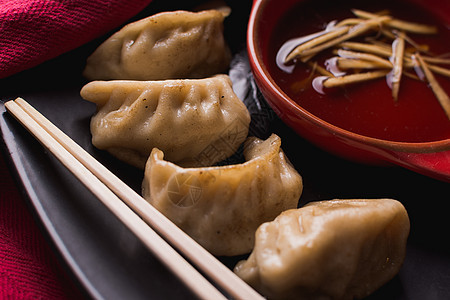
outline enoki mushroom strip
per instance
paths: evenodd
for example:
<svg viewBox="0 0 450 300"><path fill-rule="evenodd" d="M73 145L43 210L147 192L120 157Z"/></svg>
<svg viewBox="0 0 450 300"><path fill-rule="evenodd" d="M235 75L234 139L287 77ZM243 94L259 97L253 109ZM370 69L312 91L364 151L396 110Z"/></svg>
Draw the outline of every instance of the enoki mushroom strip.
<svg viewBox="0 0 450 300"><path fill-rule="evenodd" d="M395 101L399 100L398 99L398 95L400 86L400 80L402 75L403 67L403 60L405 44L405 41L403 32L400 32L398 37L396 38L392 44L392 55L390 58L393 67L389 77L388 75L388 81L391 85L392 95Z"/></svg>
<svg viewBox="0 0 450 300"><path fill-rule="evenodd" d="M434 26L427 25L410 22L405 21L393 18L386 22L389 27L401 30L408 32L420 34L436 34L438 29ZM356 9L353 9L352 12L357 16L361 18L367 19L371 19L378 18L379 15Z"/></svg>
<svg viewBox="0 0 450 300"><path fill-rule="evenodd" d="M445 112L449 120L450 120L450 99L449 97L442 88L439 84L419 53L418 53L414 55L413 59L415 59L416 58L431 88L439 102L441 106Z"/></svg>
<svg viewBox="0 0 450 300"><path fill-rule="evenodd" d="M371 80L383 77L389 72L385 70L380 70L382 71L377 71L361 73L354 74L337 77L327 77L323 82L323 86L326 88L332 88L350 84L352 84L364 81Z"/></svg>

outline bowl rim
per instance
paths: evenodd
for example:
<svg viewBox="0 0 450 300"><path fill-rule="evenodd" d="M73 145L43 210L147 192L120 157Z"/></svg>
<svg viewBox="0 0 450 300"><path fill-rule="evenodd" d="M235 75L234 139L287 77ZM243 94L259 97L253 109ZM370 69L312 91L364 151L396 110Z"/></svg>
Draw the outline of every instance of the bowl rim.
<svg viewBox="0 0 450 300"><path fill-rule="evenodd" d="M285 106L287 105L291 111L298 113L301 117L335 135L361 143L389 150L406 152L421 153L428 153L446 151L450 150L450 138L446 139L426 142L408 142L392 141L368 136L356 133L342 128L328 122L316 116L299 105L294 101L276 84L262 60L262 54L257 45L257 35L259 24L258 20L269 0L254 0L252 10L250 14L247 31L247 50L251 67L255 76L260 78L268 88L270 90L275 93L276 98L283 101Z"/></svg>

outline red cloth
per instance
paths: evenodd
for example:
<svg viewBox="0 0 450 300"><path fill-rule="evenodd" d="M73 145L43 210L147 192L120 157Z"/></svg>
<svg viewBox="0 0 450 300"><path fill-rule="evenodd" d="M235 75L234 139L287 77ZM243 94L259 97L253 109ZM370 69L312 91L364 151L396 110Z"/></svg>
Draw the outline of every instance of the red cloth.
<svg viewBox="0 0 450 300"><path fill-rule="evenodd" d="M10 174L5 165L4 157L0 154L0 282L0 299L79 299L83 297L83 293L75 285L62 267L37 226Z"/></svg>
<svg viewBox="0 0 450 300"><path fill-rule="evenodd" d="M143 9L152 0L135 0L131 1L123 0L0 0L0 79L21 71L35 66L43 62L75 48L99 36L120 25Z"/></svg>
<svg viewBox="0 0 450 300"><path fill-rule="evenodd" d="M150 0L5 0L0 0L0 79L32 67L77 47L119 26L138 13L152 1ZM61 266L36 224L4 163L4 159L0 154L0 299L80 299L82 295Z"/></svg>

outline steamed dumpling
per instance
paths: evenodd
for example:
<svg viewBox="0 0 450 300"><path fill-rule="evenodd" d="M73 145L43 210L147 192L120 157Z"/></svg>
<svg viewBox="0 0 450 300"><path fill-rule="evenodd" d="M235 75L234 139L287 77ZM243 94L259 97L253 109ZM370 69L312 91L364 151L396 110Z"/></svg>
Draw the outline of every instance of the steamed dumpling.
<svg viewBox="0 0 450 300"><path fill-rule="evenodd" d="M140 168L144 167L152 149L156 147L165 152L166 159L184 166L209 166L233 155L247 137L250 120L250 116L246 107L233 91L231 81L227 75L218 75L210 78L185 80L148 81L93 81L84 86L80 93L83 98L97 104L97 112L91 119L92 144L99 149L106 150L120 159Z"/></svg>
<svg viewBox="0 0 450 300"><path fill-rule="evenodd" d="M302 190L302 178L289 162L282 151L280 138L274 134L264 141L253 137L248 139L244 145L244 154L246 162L240 164L216 167L202 168L182 168L163 159L164 153L157 149L153 150L146 166L143 184L143 196L147 200L188 234L213 254L218 255L237 255L250 252L253 246L255 232L258 226L264 222L273 220L281 211L297 207Z"/></svg>
<svg viewBox="0 0 450 300"><path fill-rule="evenodd" d="M361 298L369 295L396 275L403 263L410 226L407 212L400 202L390 199L374 199L372 200L336 200L315 202L301 208L284 212L273 221L260 226L256 233L255 247L248 260L240 262L235 268L235 273L263 294L273 299L348 299Z"/></svg>
<svg viewBox="0 0 450 300"><path fill-rule="evenodd" d="M84 76L92 80L126 79L139 80L153 80L199 78L208 77L226 71L231 59L231 54L223 35L223 20L229 13L229 9L209 10L199 12L177 11L160 13L127 25L113 35L99 46L88 59L84 72Z"/></svg>

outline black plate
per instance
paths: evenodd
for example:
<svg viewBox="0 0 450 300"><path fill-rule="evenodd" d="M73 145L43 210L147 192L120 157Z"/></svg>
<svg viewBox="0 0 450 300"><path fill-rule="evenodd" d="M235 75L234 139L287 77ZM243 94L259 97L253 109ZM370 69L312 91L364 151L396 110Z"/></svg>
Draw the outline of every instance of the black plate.
<svg viewBox="0 0 450 300"><path fill-rule="evenodd" d="M337 158L313 146L299 137L281 122L265 102L256 87L250 71L245 50L245 29L251 3L245 4L234 2L229 3L234 11L226 22L226 35L235 54L230 72L237 95L244 100L252 115L250 134L264 138L273 132L282 137L282 147L304 180L304 191L300 200L300 206L310 201L338 198L393 198L402 202L408 210L411 222L411 230L405 263L398 276L369 298L374 299L450 299L450 248L447 240L448 216L446 208L450 199L450 185L397 167L381 167L361 165ZM48 236L76 281L83 287L89 297L112 299L185 299L194 298L193 294L156 259L129 230L122 225L118 220L18 123L4 109L2 104L0 123L3 136L5 155L10 158L28 197L30 203ZM90 140L89 121L96 107L80 98L79 91L86 82L80 75L87 57L103 39L99 39L36 68L0 81L2 102L22 96L95 157L136 190L140 190L143 172L120 162L106 153L93 148ZM157 1L134 20L158 11L185 7L171 7ZM230 268L243 257L219 258Z"/></svg>

